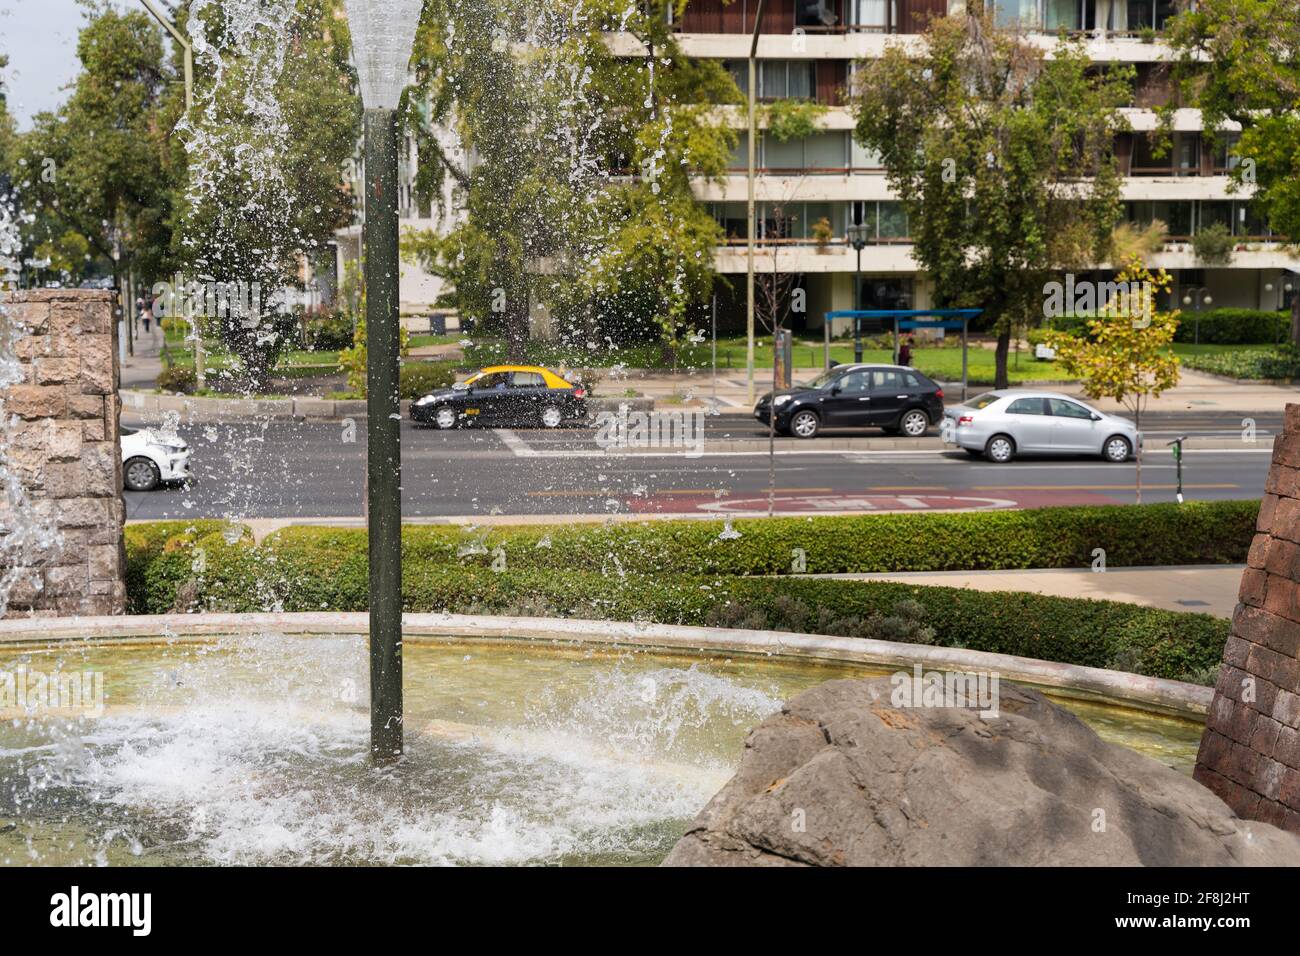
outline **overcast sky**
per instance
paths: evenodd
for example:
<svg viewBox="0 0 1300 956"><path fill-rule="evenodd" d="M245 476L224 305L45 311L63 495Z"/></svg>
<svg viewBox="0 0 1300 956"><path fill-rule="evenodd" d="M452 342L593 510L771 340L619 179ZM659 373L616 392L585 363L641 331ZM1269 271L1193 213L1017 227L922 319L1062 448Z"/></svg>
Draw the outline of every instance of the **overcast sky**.
<svg viewBox="0 0 1300 956"><path fill-rule="evenodd" d="M7 55L10 61L3 77L10 111L16 116L21 129L30 128L32 114L53 109L63 102L67 94L64 88L77 73L76 42L78 32L84 20L82 9L75 0L0 0L0 53Z"/></svg>

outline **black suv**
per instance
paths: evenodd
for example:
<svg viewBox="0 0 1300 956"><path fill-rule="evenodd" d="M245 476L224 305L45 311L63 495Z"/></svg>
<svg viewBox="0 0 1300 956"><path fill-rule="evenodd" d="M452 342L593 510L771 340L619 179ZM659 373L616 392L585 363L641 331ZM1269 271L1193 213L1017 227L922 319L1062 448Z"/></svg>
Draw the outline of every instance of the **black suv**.
<svg viewBox="0 0 1300 956"><path fill-rule="evenodd" d="M943 415L943 391L937 384L914 369L906 366L845 364L833 367L807 384L775 392L776 429L781 432L806 439L815 437L822 428L857 427L879 427L887 433L923 437L931 424L941 420ZM767 425L772 401L772 392L760 398L754 410L755 419Z"/></svg>

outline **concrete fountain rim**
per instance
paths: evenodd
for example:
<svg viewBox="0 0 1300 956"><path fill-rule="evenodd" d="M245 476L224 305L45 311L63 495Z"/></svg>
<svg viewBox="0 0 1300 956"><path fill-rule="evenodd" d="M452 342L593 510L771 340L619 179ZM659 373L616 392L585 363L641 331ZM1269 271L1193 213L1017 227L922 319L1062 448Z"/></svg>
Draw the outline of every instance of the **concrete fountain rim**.
<svg viewBox="0 0 1300 956"><path fill-rule="evenodd" d="M1207 713L1214 691L1209 687L1111 670L973 650L825 635L616 621L427 613L403 614L403 634L409 639L449 638L621 646L703 655L713 652L778 659L910 668L919 663L924 669L997 672L1002 678L1068 695L1183 717L1200 718ZM237 614L214 613L91 617L37 617L0 620L0 647L61 642L106 642L159 637L208 638L265 631L305 635L364 634L368 627L368 613L297 612Z"/></svg>

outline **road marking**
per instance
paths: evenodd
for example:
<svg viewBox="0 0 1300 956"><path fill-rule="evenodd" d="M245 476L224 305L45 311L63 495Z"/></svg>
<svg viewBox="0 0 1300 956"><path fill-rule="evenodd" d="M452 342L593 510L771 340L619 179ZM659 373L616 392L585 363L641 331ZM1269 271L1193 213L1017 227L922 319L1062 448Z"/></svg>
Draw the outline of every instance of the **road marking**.
<svg viewBox="0 0 1300 956"><path fill-rule="evenodd" d="M1111 491L1134 491L1134 485L1082 485L1016 485L972 486L971 490L982 491L1055 491L1078 490ZM1227 483L1205 483L1199 484L1185 483L1182 487L1186 489L1237 489L1240 485ZM1145 483L1141 486L1144 490L1153 489L1176 489L1178 484L1150 484Z"/></svg>
<svg viewBox="0 0 1300 956"><path fill-rule="evenodd" d="M512 430L506 429L496 429L495 433L511 452L517 457L539 457L539 452L532 448Z"/></svg>

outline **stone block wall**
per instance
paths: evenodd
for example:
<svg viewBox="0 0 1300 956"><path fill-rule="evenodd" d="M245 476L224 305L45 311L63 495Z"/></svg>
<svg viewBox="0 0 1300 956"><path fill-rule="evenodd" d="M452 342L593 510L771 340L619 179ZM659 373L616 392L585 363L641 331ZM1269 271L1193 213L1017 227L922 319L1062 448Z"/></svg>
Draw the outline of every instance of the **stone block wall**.
<svg viewBox="0 0 1300 956"><path fill-rule="evenodd" d="M106 291L72 290L33 290L10 293L0 298L9 320L18 320L27 332L14 343L23 379L0 392L5 420L17 419L10 432L5 466L20 477L27 496L28 519L50 523L57 531L57 543L34 554L36 570L10 592L8 616L96 615L121 614L126 610L123 481L119 431L120 401L118 394L119 371L112 294ZM0 502L0 528L11 528L14 519Z"/></svg>
<svg viewBox="0 0 1300 956"><path fill-rule="evenodd" d="M1261 820L1300 834L1300 404L1286 407L1284 430L1276 439L1258 523L1240 585L1239 598L1194 773L1196 779L1214 791L1242 817Z"/></svg>

